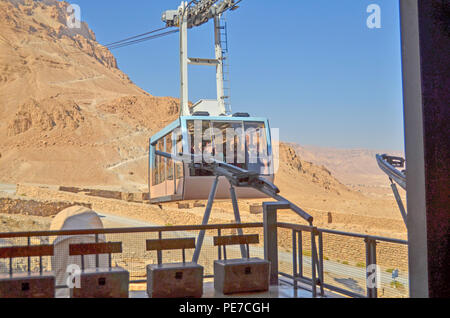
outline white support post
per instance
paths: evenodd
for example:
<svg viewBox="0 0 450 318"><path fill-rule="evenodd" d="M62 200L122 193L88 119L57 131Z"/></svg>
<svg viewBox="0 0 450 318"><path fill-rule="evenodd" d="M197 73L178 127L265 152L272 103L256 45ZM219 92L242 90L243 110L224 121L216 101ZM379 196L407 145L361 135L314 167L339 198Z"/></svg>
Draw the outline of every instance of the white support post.
<svg viewBox="0 0 450 318"><path fill-rule="evenodd" d="M219 109L222 113L222 114L226 114L225 103L224 89L223 74L223 57L221 40L220 21L220 15L216 15L214 18L215 40L215 57L218 62L216 66L216 71L217 93L217 98Z"/></svg>
<svg viewBox="0 0 450 318"><path fill-rule="evenodd" d="M179 9L181 11L180 32L180 82L180 108L181 116L189 116L190 114L189 106L188 87L188 47L187 30L188 28L186 11L187 3L183 1Z"/></svg>

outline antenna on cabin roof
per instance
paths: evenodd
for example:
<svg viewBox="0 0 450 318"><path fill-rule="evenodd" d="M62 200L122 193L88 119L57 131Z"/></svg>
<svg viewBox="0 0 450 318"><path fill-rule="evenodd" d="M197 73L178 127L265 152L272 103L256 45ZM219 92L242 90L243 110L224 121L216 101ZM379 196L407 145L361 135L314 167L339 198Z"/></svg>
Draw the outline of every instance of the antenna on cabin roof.
<svg viewBox="0 0 450 318"><path fill-rule="evenodd" d="M190 116L188 86L188 64L197 65L216 66L217 98L217 108L216 112L220 115L231 115L231 107L226 107L226 101L230 96L225 96L224 81L224 51L222 47L222 32L223 28L220 23L221 15L228 10L234 11L238 8L237 4L242 0L237 1L233 0L203 0L188 2L183 0L177 10L169 10L164 12L161 19L165 22L167 27L180 27L180 33L180 104L181 116ZM210 19L214 19L214 29L215 59L201 58L192 58L188 57L187 34L188 29L207 23Z"/></svg>

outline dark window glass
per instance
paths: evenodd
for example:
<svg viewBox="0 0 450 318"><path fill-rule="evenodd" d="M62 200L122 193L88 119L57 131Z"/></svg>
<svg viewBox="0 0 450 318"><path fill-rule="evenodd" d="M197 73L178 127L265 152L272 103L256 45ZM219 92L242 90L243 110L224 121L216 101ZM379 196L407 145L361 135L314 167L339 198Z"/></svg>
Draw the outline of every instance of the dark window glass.
<svg viewBox="0 0 450 318"><path fill-rule="evenodd" d="M246 156L247 170L252 171L258 172L262 175L266 175L270 174L270 159L268 155L268 148L266 130L265 124L260 122L245 122L244 124L246 135Z"/></svg>
<svg viewBox="0 0 450 318"><path fill-rule="evenodd" d="M189 145L192 154L201 154L210 153L216 159L237 166L246 170L258 172L263 175L268 175L270 172L270 160L268 154L268 147L265 123L261 122L221 121L200 121L197 127L201 129L200 138L195 138L194 134L196 127L194 121L188 121ZM190 168L190 176L210 176L213 174L196 169ZM205 162L205 155L202 160Z"/></svg>
<svg viewBox="0 0 450 318"><path fill-rule="evenodd" d="M172 159L164 159L166 160L167 170L167 180L174 180L174 163ZM166 143L166 148L165 152L171 154L175 153L174 152L173 149L172 134L168 134L165 139Z"/></svg>
<svg viewBox="0 0 450 318"><path fill-rule="evenodd" d="M209 152L212 146L211 129L211 121L196 121L199 128L197 133L199 134L196 141L195 134L195 121L188 121L187 123L189 138L189 146L191 150L191 154L200 156L204 154L207 149ZM190 176L213 176L213 174L199 169L190 168Z"/></svg>
<svg viewBox="0 0 450 318"><path fill-rule="evenodd" d="M174 138L176 138L176 151L178 155L181 154L183 154L183 145L182 134L174 134ZM183 178L183 163L179 162L178 162L175 164L176 168L176 179L180 179Z"/></svg>
<svg viewBox="0 0 450 318"><path fill-rule="evenodd" d="M156 161L157 163L157 158L155 154L153 154L153 159L151 164L152 178L152 185L156 185L157 183L158 173L157 166ZM154 151L155 149L155 148L152 144L151 151Z"/></svg>
<svg viewBox="0 0 450 318"><path fill-rule="evenodd" d="M159 184L163 183L166 179L166 159L160 156L157 156L156 164L157 166L158 174L157 183L155 184ZM156 150L163 152L165 151L164 148L164 137L157 142Z"/></svg>

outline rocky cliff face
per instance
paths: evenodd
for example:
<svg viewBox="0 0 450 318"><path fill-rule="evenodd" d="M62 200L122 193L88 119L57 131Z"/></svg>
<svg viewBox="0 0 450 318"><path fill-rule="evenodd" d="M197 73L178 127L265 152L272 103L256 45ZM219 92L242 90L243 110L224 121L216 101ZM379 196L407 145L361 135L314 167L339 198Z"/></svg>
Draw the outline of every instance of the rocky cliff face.
<svg viewBox="0 0 450 318"><path fill-rule="evenodd" d="M96 42L95 33L82 21L79 29L67 28L68 3L54 0L0 0L0 154L0 180L4 182L23 182L65 184L95 184L120 185L134 182L145 183L146 171L146 155L148 139L153 133L178 116L178 99L154 97L132 83L126 74L121 71L113 54L105 47ZM129 161L137 164L129 169L137 172L132 180L128 170L118 171L108 168L119 163Z"/></svg>

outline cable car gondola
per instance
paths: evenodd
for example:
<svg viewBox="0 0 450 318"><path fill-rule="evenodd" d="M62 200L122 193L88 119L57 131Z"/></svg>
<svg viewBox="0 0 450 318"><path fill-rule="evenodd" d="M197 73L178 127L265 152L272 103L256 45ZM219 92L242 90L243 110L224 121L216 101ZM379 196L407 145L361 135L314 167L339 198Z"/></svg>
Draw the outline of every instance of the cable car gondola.
<svg viewBox="0 0 450 318"><path fill-rule="evenodd" d="M200 200L207 199L212 185L216 177L204 169L199 169L191 162L182 162L158 155L158 152L176 156L181 154L185 157L193 156L201 162L211 156L217 161L225 162L254 173L273 183L274 179L274 167L271 134L268 119L252 117L245 113L232 114L226 102L230 97L225 95L224 82L229 82L224 71L227 49L223 49L222 44L227 43L226 26L221 25L221 16L225 11L237 9L237 3L233 0L223 0L207 4L183 1L177 10L168 10L161 16L167 27L178 27L180 36L180 118L150 138L149 157L149 189L151 202L163 202L183 200ZM202 100L189 108L188 89L188 64L193 65L211 66L216 68L217 100ZM214 37L215 59L188 57L187 30L208 22L209 19L214 19ZM267 196L252 188L241 187L235 190L238 198L261 198ZM230 184L221 176L217 188L216 198L221 199L230 198Z"/></svg>
<svg viewBox="0 0 450 318"><path fill-rule="evenodd" d="M272 183L274 179L274 167L270 127L267 119L238 115L232 117L218 116L194 116L182 116L174 122L159 132L150 139L149 160L149 185L151 202L163 202L185 200L206 200L215 179L213 175L196 168L190 163L169 159L156 155L156 151L170 153L176 156L182 154L186 157L201 154L201 160L207 161L209 156L219 160L259 174ZM236 193L239 198L265 198L265 195L251 188L237 188ZM220 178L216 196L217 200L230 198L229 185L225 178Z"/></svg>

